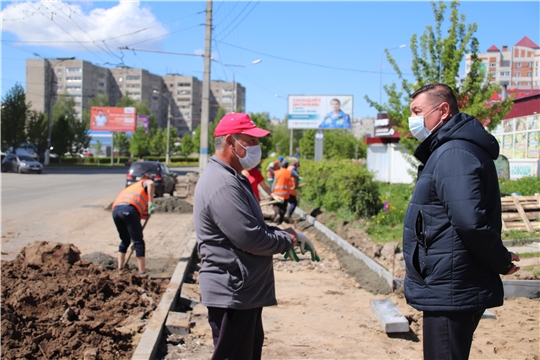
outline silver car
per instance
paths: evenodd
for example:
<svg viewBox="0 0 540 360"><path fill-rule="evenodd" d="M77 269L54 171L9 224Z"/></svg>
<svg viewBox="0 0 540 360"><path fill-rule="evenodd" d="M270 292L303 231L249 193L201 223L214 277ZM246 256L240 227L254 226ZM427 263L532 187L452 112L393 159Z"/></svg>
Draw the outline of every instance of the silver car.
<svg viewBox="0 0 540 360"><path fill-rule="evenodd" d="M34 173L41 174L43 170L43 166L41 163L30 156L26 155L9 154L3 159L1 166L1 171L6 172L11 171L21 173L28 173L32 172Z"/></svg>

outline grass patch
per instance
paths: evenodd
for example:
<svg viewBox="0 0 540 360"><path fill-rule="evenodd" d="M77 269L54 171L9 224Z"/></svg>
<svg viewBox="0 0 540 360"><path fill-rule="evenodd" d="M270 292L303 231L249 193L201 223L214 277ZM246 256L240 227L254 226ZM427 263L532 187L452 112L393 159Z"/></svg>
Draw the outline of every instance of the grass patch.
<svg viewBox="0 0 540 360"><path fill-rule="evenodd" d="M512 240L516 241L517 245L522 245L526 243L523 240L534 238L540 238L540 231L536 231L532 232L513 230L510 230L508 231L503 231L501 235L503 241L504 240Z"/></svg>
<svg viewBox="0 0 540 360"><path fill-rule="evenodd" d="M517 254L520 258L521 259L537 257L540 257L540 252L533 252L529 253L517 253Z"/></svg>

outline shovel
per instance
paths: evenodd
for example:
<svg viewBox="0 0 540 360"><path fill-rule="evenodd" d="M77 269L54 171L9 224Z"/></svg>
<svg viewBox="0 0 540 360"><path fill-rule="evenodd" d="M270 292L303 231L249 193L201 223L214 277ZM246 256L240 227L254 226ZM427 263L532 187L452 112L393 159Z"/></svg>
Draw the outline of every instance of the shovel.
<svg viewBox="0 0 540 360"><path fill-rule="evenodd" d="M124 266L129 263L130 258L132 255L134 251L134 245L132 245L131 248L131 250L126 260L123 265ZM143 232L151 216L152 215L148 215L148 217L145 221L142 228L142 232Z"/></svg>

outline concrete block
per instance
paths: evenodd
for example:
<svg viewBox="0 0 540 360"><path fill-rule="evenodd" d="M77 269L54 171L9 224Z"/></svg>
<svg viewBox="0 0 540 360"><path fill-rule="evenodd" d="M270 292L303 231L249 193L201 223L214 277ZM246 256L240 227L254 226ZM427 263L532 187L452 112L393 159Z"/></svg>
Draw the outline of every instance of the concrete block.
<svg viewBox="0 0 540 360"><path fill-rule="evenodd" d="M482 319L496 319L496 315L490 311L486 309L483 314L481 318Z"/></svg>
<svg viewBox="0 0 540 360"><path fill-rule="evenodd" d="M190 330L191 314L187 313L174 312L170 311L167 318L165 325L169 332L174 334L185 335L189 334Z"/></svg>
<svg viewBox="0 0 540 360"><path fill-rule="evenodd" d="M399 310L395 305L390 299L384 299L380 300L373 300L370 302L372 310L376 316L379 322L383 329L387 333L400 333L409 331L409 323L407 319L403 316Z"/></svg>
<svg viewBox="0 0 540 360"><path fill-rule="evenodd" d="M180 304L193 308L200 303L201 299L199 291L199 288L197 284L189 284L183 283L180 296Z"/></svg>

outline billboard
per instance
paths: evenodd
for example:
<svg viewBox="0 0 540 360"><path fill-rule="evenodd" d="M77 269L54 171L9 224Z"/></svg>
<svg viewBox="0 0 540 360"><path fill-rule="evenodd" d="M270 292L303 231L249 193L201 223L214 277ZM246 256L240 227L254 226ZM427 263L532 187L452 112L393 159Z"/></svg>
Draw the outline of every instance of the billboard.
<svg viewBox="0 0 540 360"><path fill-rule="evenodd" d="M136 128L136 109L133 107L128 107L124 108L120 107L91 107L90 126L90 130L98 131L121 132L134 132Z"/></svg>
<svg viewBox="0 0 540 360"><path fill-rule="evenodd" d="M350 129L351 127L353 112L353 95L290 95L288 98L288 129Z"/></svg>
<svg viewBox="0 0 540 360"><path fill-rule="evenodd" d="M149 116L147 115L138 115L137 118L137 127L143 127L145 128L145 132L148 133L149 125Z"/></svg>

